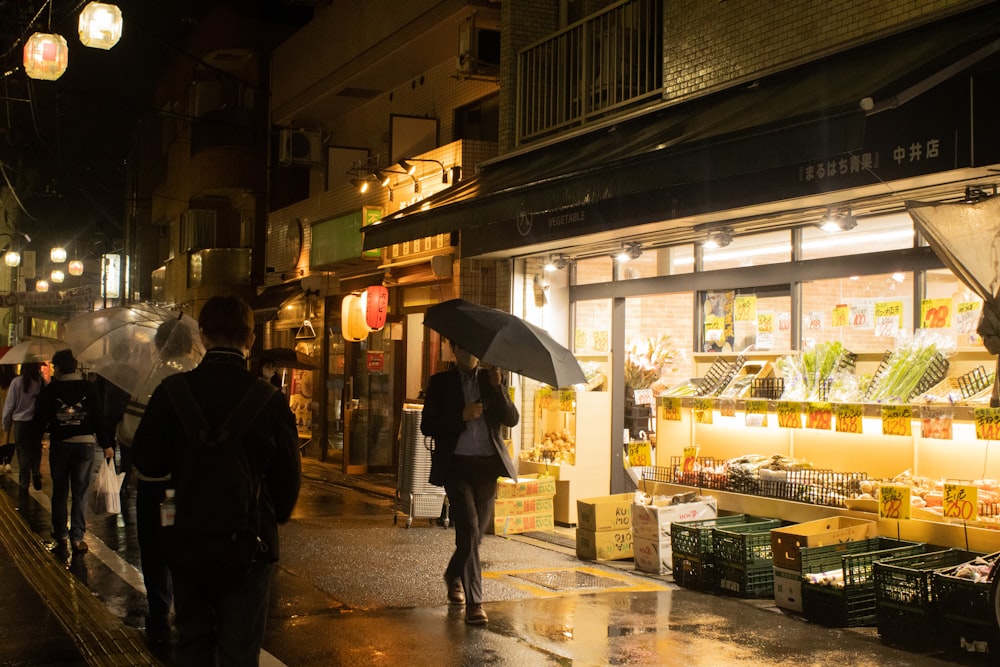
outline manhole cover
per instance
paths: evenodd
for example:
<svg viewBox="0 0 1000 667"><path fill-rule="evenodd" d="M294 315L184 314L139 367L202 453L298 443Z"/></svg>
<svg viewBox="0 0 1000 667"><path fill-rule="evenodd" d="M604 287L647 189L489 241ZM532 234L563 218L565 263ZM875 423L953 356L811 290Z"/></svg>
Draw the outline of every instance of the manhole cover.
<svg viewBox="0 0 1000 667"><path fill-rule="evenodd" d="M576 570L562 570L558 571L550 571L519 573L510 576L528 581L533 584L557 591L577 589L604 588L619 587L623 585L621 581L614 579Z"/></svg>

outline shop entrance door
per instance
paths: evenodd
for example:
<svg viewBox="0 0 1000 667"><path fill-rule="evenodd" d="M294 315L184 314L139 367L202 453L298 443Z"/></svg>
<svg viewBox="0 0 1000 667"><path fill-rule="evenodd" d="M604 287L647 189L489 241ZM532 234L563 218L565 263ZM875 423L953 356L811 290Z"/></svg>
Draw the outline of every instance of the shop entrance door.
<svg viewBox="0 0 1000 667"><path fill-rule="evenodd" d="M344 415L343 434L344 438L343 471L348 474L364 474L370 472L387 472L393 470L396 438L394 414L396 399L393 342L389 333L391 327L387 325L383 330L371 333L365 341L344 343L345 357Z"/></svg>

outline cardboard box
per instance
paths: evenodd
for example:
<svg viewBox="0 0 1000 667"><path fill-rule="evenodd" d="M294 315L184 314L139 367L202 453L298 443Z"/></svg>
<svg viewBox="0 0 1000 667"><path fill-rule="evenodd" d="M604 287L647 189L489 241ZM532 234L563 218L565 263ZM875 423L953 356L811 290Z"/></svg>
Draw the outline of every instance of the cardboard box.
<svg viewBox="0 0 1000 667"><path fill-rule="evenodd" d="M549 495L541 495L539 496L530 496L519 498L510 498L498 499L495 501L494 516L504 516L524 514L533 514L546 512L553 513L554 505L553 497Z"/></svg>
<svg viewBox="0 0 1000 667"><path fill-rule="evenodd" d="M669 547L671 535L671 523L676 522L717 518L717 502L714 498L701 501L662 506L637 504L633 504L631 510L631 518L633 535L636 539L640 538L650 541L666 541Z"/></svg>
<svg viewBox="0 0 1000 667"><path fill-rule="evenodd" d="M631 528L631 507L634 497L633 493L624 493L613 495L577 500L577 522L578 528L590 531L622 531Z"/></svg>
<svg viewBox="0 0 1000 667"><path fill-rule="evenodd" d="M590 560L616 560L632 558L634 554L631 529L602 531L594 531L578 528L576 532L576 549L578 558Z"/></svg>
<svg viewBox="0 0 1000 667"><path fill-rule="evenodd" d="M773 567L774 581L774 596L776 606L798 613L803 613L802 590L802 581L800 572L777 567Z"/></svg>
<svg viewBox="0 0 1000 667"><path fill-rule="evenodd" d="M522 476L515 480L504 478L498 482L496 498L501 499L545 495L551 496L555 494L555 477Z"/></svg>
<svg viewBox="0 0 1000 667"><path fill-rule="evenodd" d="M770 530L774 566L801 573L801 548L825 546L865 539L878 536L876 521L841 517L831 517L823 519Z"/></svg>
<svg viewBox="0 0 1000 667"><path fill-rule="evenodd" d="M663 575L672 571L672 553L670 543L656 540L649 540L633 536L633 546L635 569L646 572Z"/></svg>
<svg viewBox="0 0 1000 667"><path fill-rule="evenodd" d="M495 516L492 524L493 534L503 536L538 531L553 531L555 526L552 510L545 512L500 516Z"/></svg>

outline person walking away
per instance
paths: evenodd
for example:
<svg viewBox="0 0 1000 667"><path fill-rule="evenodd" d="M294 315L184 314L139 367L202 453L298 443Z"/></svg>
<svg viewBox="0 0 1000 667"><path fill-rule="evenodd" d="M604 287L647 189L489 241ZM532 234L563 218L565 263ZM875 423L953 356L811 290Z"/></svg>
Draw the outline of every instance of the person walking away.
<svg viewBox="0 0 1000 667"><path fill-rule="evenodd" d="M110 353L113 362L103 367L94 380L103 408L102 418L105 431L112 437L121 421L130 398L130 393L107 377L113 377L127 386L134 387L138 381L138 371L130 366L131 348L127 342L120 341L112 346ZM118 472L125 472L121 487L121 493L123 501L128 494L128 490L132 475L129 457L129 449L117 443L120 459Z"/></svg>
<svg viewBox="0 0 1000 667"><path fill-rule="evenodd" d="M421 432L435 440L429 483L445 488L455 529L456 548L444 573L449 603L466 605L465 622L474 625L487 624L488 617L482 605L482 579L479 546L492 520L497 478L501 476L516 478L517 470L501 436L501 427L517 426L519 414L503 384L501 369L481 367L476 356L450 342L456 363L452 369L432 375L428 383L421 420Z"/></svg>
<svg viewBox="0 0 1000 667"><path fill-rule="evenodd" d="M2 424L5 433L12 432L17 451L19 470L19 493L28 494L30 482L39 491L42 486L42 478L40 469L42 449L42 433L34 422L38 395L45 383L41 373L41 364L37 362L26 362L21 365L21 372L11 383L4 402Z"/></svg>
<svg viewBox="0 0 1000 667"><path fill-rule="evenodd" d="M4 429L2 444L0 444L0 472L8 473L12 472L11 463L15 450L15 445L10 426ZM0 405L5 405L10 386L15 378L17 377L16 366L12 364L4 364L0 366Z"/></svg>
<svg viewBox="0 0 1000 667"><path fill-rule="evenodd" d="M154 477L170 476L176 511L163 510L163 553L168 560L173 581L178 664L198 667L204 665L257 665L263 644L274 566L279 557L278 524L288 520L297 500L302 477L295 420L282 393L247 370L246 356L254 341L252 310L243 299L233 296L214 296L204 304L198 319L206 354L195 370L165 378L152 394L133 441L133 462L138 474Z"/></svg>
<svg viewBox="0 0 1000 667"><path fill-rule="evenodd" d="M169 474L159 477L149 477L134 469L136 484L136 527L141 566L147 599L146 633L155 644L169 641L170 625L169 615L173 601L173 591L169 568L162 554L160 530L160 505L170 484ZM116 438L122 450L122 459L128 458L131 467L133 445L136 433L152 393L164 378L194 369L197 365L192 356L194 341L188 328L178 320L173 319L160 324L154 337L154 342L159 360L128 402L116 431Z"/></svg>
<svg viewBox="0 0 1000 667"><path fill-rule="evenodd" d="M89 549L84 539L86 528L87 491L91 482L95 443L102 448L105 458L112 458L115 454L101 420L102 408L96 388L77 371L77 361L70 350L59 350L53 356L53 381L42 388L38 396L34 419L38 428L50 434L50 448L49 461L53 487L51 508L52 534L57 549L64 549L67 536L67 497L71 492L68 536L74 553L84 553Z"/></svg>

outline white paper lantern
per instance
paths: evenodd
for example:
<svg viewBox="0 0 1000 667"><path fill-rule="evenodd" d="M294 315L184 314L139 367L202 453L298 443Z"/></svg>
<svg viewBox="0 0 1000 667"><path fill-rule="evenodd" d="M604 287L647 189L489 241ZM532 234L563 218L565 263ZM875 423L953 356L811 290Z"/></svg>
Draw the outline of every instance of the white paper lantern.
<svg viewBox="0 0 1000 667"><path fill-rule="evenodd" d="M83 45L93 48L108 50L117 44L122 34L123 23L121 10L115 5L96 2L91 2L80 12L78 27L80 40Z"/></svg>

